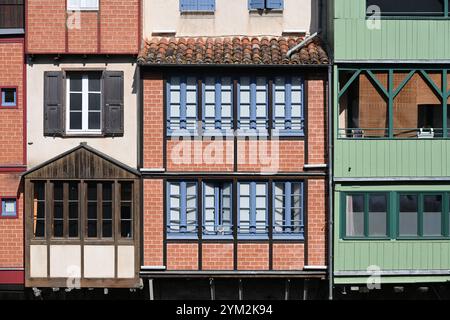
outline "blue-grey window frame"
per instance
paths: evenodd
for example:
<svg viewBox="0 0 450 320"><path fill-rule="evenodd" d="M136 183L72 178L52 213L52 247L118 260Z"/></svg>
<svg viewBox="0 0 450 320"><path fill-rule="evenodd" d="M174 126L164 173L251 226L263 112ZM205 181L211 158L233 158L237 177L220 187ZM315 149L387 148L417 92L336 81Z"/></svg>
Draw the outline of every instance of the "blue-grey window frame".
<svg viewBox="0 0 450 320"><path fill-rule="evenodd" d="M238 207L237 216L238 221L236 222L237 228L238 239L244 239L267 240L269 237L269 214L270 210L269 205L269 183L264 181L265 182L257 181L239 181L237 184L237 209ZM258 233L256 231L256 184L266 184L266 215L265 220L266 226L265 228L266 230L263 234L262 232ZM254 232L244 233L240 231L240 224L241 220L240 211L240 188L241 184L249 184L250 189L249 202L249 217L250 221L249 232L252 228L255 230ZM255 191L252 193L252 189Z"/></svg>
<svg viewBox="0 0 450 320"><path fill-rule="evenodd" d="M168 239L197 239L198 237L198 197L198 184L196 181L185 180L181 181L167 181L166 188L167 192L166 193L166 233ZM180 231L171 231L170 217L171 209L170 200L171 196L170 189L171 184L180 184L180 224ZM187 210L186 206L187 200L187 183L195 185L196 196L195 203L195 230L191 232L185 231L181 231L181 227L187 228ZM185 222L183 227L183 218ZM184 188L182 187L184 184Z"/></svg>
<svg viewBox="0 0 450 320"><path fill-rule="evenodd" d="M18 217L17 202L17 198L9 197L3 197L0 199L1 201L1 211L0 217L3 218L16 218ZM6 201L14 201L14 213L13 215L9 214L5 214L6 210Z"/></svg>
<svg viewBox="0 0 450 320"><path fill-rule="evenodd" d="M0 89L1 97L0 106L6 108L13 108L17 107L17 88L15 87L1 87ZM6 94L5 90L14 90L14 101L13 103L7 102L5 100Z"/></svg>
<svg viewBox="0 0 450 320"><path fill-rule="evenodd" d="M273 231L273 238L275 239L279 238L283 239L287 238L292 239L297 239L304 240L305 224L305 213L304 215L306 202L304 190L304 181L274 181L272 184L272 197L273 209L272 207L273 221L272 225ZM300 185L301 205L301 222L300 226L301 230L300 232L289 232L285 231L281 232L276 232L276 221L275 216L276 212L275 199L275 188L276 184L285 184L284 195L283 195L287 202L284 208L284 221L289 221L289 225L283 225L283 229L286 228L293 228L294 226L291 222L291 213L292 207L291 203L292 197L292 185L296 184ZM288 196L287 191L290 191Z"/></svg>
<svg viewBox="0 0 450 320"><path fill-rule="evenodd" d="M223 128L223 123L221 111L222 111L221 103L222 99L222 78L228 77L226 76L217 76L212 78L216 79L215 80L215 115L214 117L215 127L214 131L219 130L222 134L226 134L230 130L234 130L234 103L233 99L234 93L234 76L227 76L231 79L231 111L230 128ZM203 130L206 130L206 121L207 117L205 116L206 102L205 95L206 97L206 84L205 78L207 77L202 77L202 86L201 90L202 96L202 126ZM203 131L208 134L208 131Z"/></svg>
<svg viewBox="0 0 450 320"><path fill-rule="evenodd" d="M167 135L171 136L179 130L179 133L183 133L183 130L190 135L196 135L198 131L198 103L199 105L198 96L198 78L194 76L191 77L196 79L196 108L195 106L196 119L195 128L187 128L187 80L188 76L176 75L172 75L167 79L166 84L166 110L167 114L165 119L167 128ZM180 78L180 129L175 129L171 128L171 99L171 79L175 77ZM184 122L184 125L181 124Z"/></svg>
<svg viewBox="0 0 450 320"><path fill-rule="evenodd" d="M202 218L202 222L203 231L202 229L203 238L206 239L210 238L214 239L218 238L223 239L233 239L234 230L233 211L233 181L203 181L202 184ZM205 226L206 219L205 192L205 184L212 184L222 189L225 184L229 184L231 188L230 201L230 216L231 220L229 225L231 232L228 234L221 235L217 234L212 234L207 232ZM216 228L222 224L218 224L219 217L222 213L220 211L220 202L224 200L220 200L216 199L217 195L215 193L214 201L215 199L215 223L214 227Z"/></svg>
<svg viewBox="0 0 450 320"><path fill-rule="evenodd" d="M304 131L305 127L305 84L304 77L300 77L301 79L301 89L300 100L301 98L300 107L301 115L299 119L302 124L302 129L298 130L288 129L289 125L292 126L292 76L279 76L285 78L285 120L284 118L285 125L285 129L276 128L276 86L273 82L272 89L272 95L273 99L272 104L272 116L273 130L278 130L279 136L285 136L304 137L305 133Z"/></svg>
<svg viewBox="0 0 450 320"><path fill-rule="evenodd" d="M181 13L198 12L215 12L216 6L216 0L205 0L211 3L208 5L204 5L207 7L203 8L199 8L200 4L199 5L199 1L206 1L204 0L179 0L179 9ZM192 3L196 2L195 8L193 8L193 5L189 4L183 4L187 2L191 2Z"/></svg>
<svg viewBox="0 0 450 320"><path fill-rule="evenodd" d="M254 0L248 0L248 9L249 11L258 10L283 10L284 8L284 0L278 0L280 3L281 4L277 7L273 6L272 3L276 1L272 0L258 0L259 5L252 5L252 1Z"/></svg>
<svg viewBox="0 0 450 320"><path fill-rule="evenodd" d="M238 78L237 85L237 114L237 130L240 136L245 136L249 135L252 136L257 133L260 135L269 135L269 109L270 105L269 96L269 82L270 78L266 76L248 76L243 75ZM240 97L241 93L241 78L245 78L243 77L248 77L250 80L250 105L249 124L249 128L241 128L241 101ZM266 83L265 85L266 91L266 109L265 128L258 128L257 105L256 101L257 99L257 78L264 78Z"/></svg>

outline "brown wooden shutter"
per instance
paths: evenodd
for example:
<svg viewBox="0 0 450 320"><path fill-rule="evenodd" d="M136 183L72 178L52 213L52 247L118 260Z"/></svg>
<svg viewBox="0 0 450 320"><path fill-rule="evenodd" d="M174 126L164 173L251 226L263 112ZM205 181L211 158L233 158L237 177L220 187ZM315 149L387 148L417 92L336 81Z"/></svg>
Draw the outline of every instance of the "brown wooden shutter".
<svg viewBox="0 0 450 320"><path fill-rule="evenodd" d="M64 109L64 79L65 77L63 72L45 72L44 75L44 136L62 136L65 132Z"/></svg>
<svg viewBox="0 0 450 320"><path fill-rule="evenodd" d="M103 74L103 131L106 136L123 136L124 132L124 73L121 71L105 71Z"/></svg>

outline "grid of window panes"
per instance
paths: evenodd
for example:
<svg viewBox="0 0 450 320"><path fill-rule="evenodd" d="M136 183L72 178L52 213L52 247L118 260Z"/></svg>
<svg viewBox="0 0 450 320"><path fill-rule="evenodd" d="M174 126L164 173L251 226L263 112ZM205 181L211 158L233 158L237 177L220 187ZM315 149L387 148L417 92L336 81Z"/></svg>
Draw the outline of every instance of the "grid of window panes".
<svg viewBox="0 0 450 320"><path fill-rule="evenodd" d="M296 235L303 234L304 230L303 215L303 184L300 182L296 183L286 182L276 182L274 185L273 195L274 193L274 219L273 223L274 225L273 230L275 234L287 234Z"/></svg>
<svg viewBox="0 0 450 320"><path fill-rule="evenodd" d="M450 217L448 206L450 205L450 198L448 193L418 192L394 192L388 193L377 192L373 193L366 193L346 194L344 198L345 212L344 210L345 229L344 237L355 238L437 238L450 236L448 221ZM395 218L395 224L396 228L390 228L390 224ZM390 213L389 207L395 208ZM446 208L445 201L449 202Z"/></svg>
<svg viewBox="0 0 450 320"><path fill-rule="evenodd" d="M122 238L133 238L133 228L132 224L133 220L132 212L133 198L133 191L132 187L133 187L132 183L128 182L120 182L121 195L120 202L121 207L120 226L120 234Z"/></svg>
<svg viewBox="0 0 450 320"><path fill-rule="evenodd" d="M301 77L275 77L274 84L274 95L273 128L281 130L282 134L284 130L302 134L304 129L303 102L303 81Z"/></svg>
<svg viewBox="0 0 450 320"><path fill-rule="evenodd" d="M33 234L35 238L41 238L45 237L45 233L46 229L45 227L46 217L45 194L46 196L45 189L45 182L34 182L33 185Z"/></svg>
<svg viewBox="0 0 450 320"><path fill-rule="evenodd" d="M267 232L267 183L247 182L249 183L239 183L239 234L259 234Z"/></svg>
<svg viewBox="0 0 450 320"><path fill-rule="evenodd" d="M204 223L203 221L204 234L209 235L228 235L232 234L231 195L232 187L231 183L204 183Z"/></svg>
<svg viewBox="0 0 450 320"><path fill-rule="evenodd" d="M184 182L174 183L168 183L169 200L168 205L168 212L169 212L167 229L169 233L197 233L197 184L194 182Z"/></svg>
<svg viewBox="0 0 450 320"><path fill-rule="evenodd" d="M194 77L171 77L168 83L168 93L169 91L168 100L169 105L168 112L168 117L167 126L168 130L178 130L183 129L196 131L197 127L197 79Z"/></svg>
<svg viewBox="0 0 450 320"><path fill-rule="evenodd" d="M101 88L101 74L93 72L88 74L78 73L71 73L68 75L69 83L69 132L96 132L101 130L101 122L102 116L101 99L102 95Z"/></svg>
<svg viewBox="0 0 450 320"><path fill-rule="evenodd" d="M204 125L204 130L223 129L223 130L233 128L232 109L232 94L233 82L231 77L206 77L204 81Z"/></svg>

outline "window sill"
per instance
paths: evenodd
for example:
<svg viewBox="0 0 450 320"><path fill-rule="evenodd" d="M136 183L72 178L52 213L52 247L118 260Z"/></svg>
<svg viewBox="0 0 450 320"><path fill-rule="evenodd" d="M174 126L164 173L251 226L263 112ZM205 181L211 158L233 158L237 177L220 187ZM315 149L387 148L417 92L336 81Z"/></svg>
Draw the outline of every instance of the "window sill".
<svg viewBox="0 0 450 320"><path fill-rule="evenodd" d="M18 105L16 103L16 105L0 104L0 109L18 109Z"/></svg>
<svg viewBox="0 0 450 320"><path fill-rule="evenodd" d="M17 220L19 218L18 215L14 215L16 216L0 216L0 220Z"/></svg>
<svg viewBox="0 0 450 320"><path fill-rule="evenodd" d="M342 241L356 241L360 242L369 241L387 241L396 240L389 237L346 237L339 239Z"/></svg>
<svg viewBox="0 0 450 320"><path fill-rule="evenodd" d="M196 233L189 234L185 233L168 233L167 235L167 239L170 240L198 240L198 234Z"/></svg>
<svg viewBox="0 0 450 320"><path fill-rule="evenodd" d="M273 237L273 239L276 240L289 240L304 241L304 235L302 234L275 234L274 232Z"/></svg>
<svg viewBox="0 0 450 320"><path fill-rule="evenodd" d="M237 240L269 240L269 238L268 234L238 234Z"/></svg>
<svg viewBox="0 0 450 320"><path fill-rule="evenodd" d="M99 10L99 8L95 8L94 10L94 8L90 9L84 8L85 9L77 8L67 8L67 12L98 12Z"/></svg>
<svg viewBox="0 0 450 320"><path fill-rule="evenodd" d="M434 16L411 15L397 16L386 16L380 15L382 16L377 16L376 15L377 19L384 20L450 20L450 17L445 17L444 15ZM370 15L366 15L366 20L373 19L374 16Z"/></svg>
<svg viewBox="0 0 450 320"><path fill-rule="evenodd" d="M232 240L234 239L233 235L213 235L210 234L206 235L202 235L202 239L205 240Z"/></svg>

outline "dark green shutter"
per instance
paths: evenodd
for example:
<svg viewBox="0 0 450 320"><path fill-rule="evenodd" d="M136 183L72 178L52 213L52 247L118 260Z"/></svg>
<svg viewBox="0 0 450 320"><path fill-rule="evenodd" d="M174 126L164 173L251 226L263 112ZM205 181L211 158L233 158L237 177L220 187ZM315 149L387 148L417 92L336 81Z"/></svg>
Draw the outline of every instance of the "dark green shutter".
<svg viewBox="0 0 450 320"><path fill-rule="evenodd" d="M64 72L45 72L44 75L44 136L61 136L65 133L64 108Z"/></svg>
<svg viewBox="0 0 450 320"><path fill-rule="evenodd" d="M123 136L124 132L124 73L121 71L105 71L103 74L103 131L106 136Z"/></svg>

